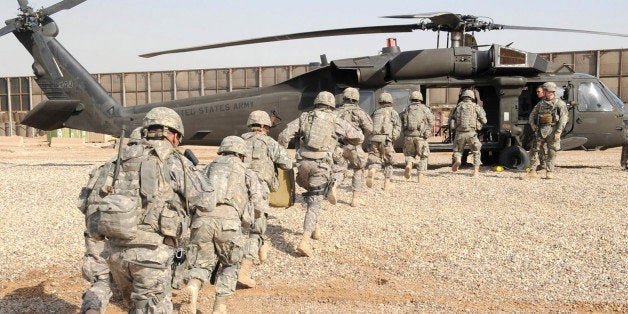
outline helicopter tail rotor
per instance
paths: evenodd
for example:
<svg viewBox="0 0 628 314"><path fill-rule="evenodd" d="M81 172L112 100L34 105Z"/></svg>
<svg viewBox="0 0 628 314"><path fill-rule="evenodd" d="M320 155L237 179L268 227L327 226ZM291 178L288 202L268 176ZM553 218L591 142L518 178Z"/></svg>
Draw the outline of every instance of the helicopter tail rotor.
<svg viewBox="0 0 628 314"><path fill-rule="evenodd" d="M53 37L57 34L44 34L43 27L52 21L49 16L62 10L69 9L87 0L64 0L45 8L35 11L30 7L27 0L17 0L21 12L18 17L11 20L6 21L6 26L0 29L0 37L12 32L23 33L30 33L33 41L37 48L41 61L42 65L53 80L60 79L62 75L54 59L54 56L47 44L48 40L46 37Z"/></svg>

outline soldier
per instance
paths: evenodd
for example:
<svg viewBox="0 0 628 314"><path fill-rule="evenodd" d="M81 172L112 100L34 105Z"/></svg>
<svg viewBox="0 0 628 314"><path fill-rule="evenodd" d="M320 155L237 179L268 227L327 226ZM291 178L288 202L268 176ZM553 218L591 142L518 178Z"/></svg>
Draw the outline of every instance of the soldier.
<svg viewBox="0 0 628 314"><path fill-rule="evenodd" d="M353 172L352 184L353 194L351 206L355 207L359 205L359 195L364 191L364 170L368 158L368 154L364 152L361 145L354 145L341 143L339 147L342 159ZM373 131L373 124L369 115L362 109L358 106L359 102L359 93L357 89L349 87L343 91L343 104L335 112L337 116L350 123L355 127L361 130L365 137ZM338 176L336 184L343 181L344 175L344 168L339 174L333 174ZM335 196L335 184L332 190Z"/></svg>
<svg viewBox="0 0 628 314"><path fill-rule="evenodd" d="M410 97L411 103L401 114L402 126L405 139L403 149L406 161L404 177L410 179L412 169L418 155L419 159L417 182L422 182L424 178L424 173L427 169L428 158L430 153L429 146L427 140L432 134L434 123L434 116L428 106L422 103L423 97L420 91L413 91Z"/></svg>
<svg viewBox="0 0 628 314"><path fill-rule="evenodd" d="M267 135L272 125L271 119L267 112L258 110L250 113L247 121L247 125L251 131L242 135L242 137L247 143L247 157L246 162L252 170L256 172L262 183L263 197L264 202L268 207L269 195L270 191L274 192L278 190L279 186L279 182L276 171L276 167L286 170L292 169L292 160L287 150L271 137ZM267 226L267 213L263 212L259 217L254 220L249 232L249 236L238 276L238 285L247 288L253 288L257 283L251 278L250 274L253 263L254 257L258 256L261 263L266 262L269 244L262 238Z"/></svg>
<svg viewBox="0 0 628 314"><path fill-rule="evenodd" d="M297 184L308 191L303 195L308 206L304 221L304 229L303 236L296 249L299 254L310 257L312 253L310 237L316 240L320 239L320 230L317 225L320 214L322 201L332 182L332 154L339 140L352 145L359 145L364 140L361 131L333 114L332 110L335 106L335 99L332 93L323 91L318 94L314 101L314 110L302 113L300 117L289 123L279 136L279 143L286 148L289 143L295 136L299 135L300 143L297 154L298 173L296 179Z"/></svg>
<svg viewBox="0 0 628 314"><path fill-rule="evenodd" d="M466 89L461 94L461 100L454 109L451 114L450 123L450 129L455 131L455 136L453 146L453 162L452 171L456 172L461 164L462 153L466 143L470 146L473 155L474 177L479 176L479 167L481 163L481 143L478 138L477 133L487 122L486 114L483 108L475 103L475 96L472 90Z"/></svg>
<svg viewBox="0 0 628 314"><path fill-rule="evenodd" d="M378 102L380 106L372 115L373 125L373 132L370 138L368 162L368 169L366 183L367 187L372 188L376 168L381 170L382 163L384 167L384 190L388 191L394 188L394 184L392 183L393 167L394 162L393 157L394 151L393 142L399 137L401 129L401 123L399 115L392 106L393 102L392 94L384 91L379 97Z"/></svg>
<svg viewBox="0 0 628 314"><path fill-rule="evenodd" d="M533 109L528 119L531 127L534 132L534 137L533 144L530 150L530 170L523 178L537 178L538 154L539 150L545 145L547 146L546 163L546 178L549 179L553 178L554 165L557 152L560 148L560 137L564 128L568 121L568 110L566 104L560 99L555 96L556 84L552 82L547 82L542 85L544 90L545 98L538 103Z"/></svg>
<svg viewBox="0 0 628 314"><path fill-rule="evenodd" d="M190 270L186 276L189 279L182 299L185 303L181 306L181 313L196 313L196 305L198 292L203 284L209 281L214 267L221 267L216 274L216 290L213 313L226 313L228 299L234 294L241 260L244 253L245 244L242 235L242 228L249 228L254 218L260 218L266 211L268 203L264 201L263 188L260 179L253 170L248 169L244 159L248 151L246 142L238 136L227 136L222 141L218 151L219 156L210 163L206 168L207 177L215 190L216 205L214 210L210 212L197 212L193 219L190 242L188 249Z"/></svg>
<svg viewBox="0 0 628 314"><path fill-rule="evenodd" d="M114 283L127 301L134 301L134 307L129 312L138 313L169 313L173 310L170 287L171 279L171 271L175 249L180 246L180 239L189 225L189 214L196 212L210 212L216 203L211 187L202 173L198 172L189 160L183 157L175 148L183 138L184 130L180 116L174 110L163 107L157 107L150 110L143 120L143 141L124 150L113 176L107 177L107 186L97 192L105 195L100 204L88 207L88 221L90 232L99 234L107 238L107 250L109 267Z"/></svg>
<svg viewBox="0 0 628 314"><path fill-rule="evenodd" d="M545 152L547 148L544 144L538 152L539 156L540 166L541 169L545 169ZM536 87L536 94L539 101L544 99L545 95L542 84Z"/></svg>
<svg viewBox="0 0 628 314"><path fill-rule="evenodd" d="M83 301L80 313L94 314L99 313L105 313L106 308L112 295L111 277L107 261L105 246L106 239L100 235L96 234L92 235L89 231L88 221L86 218L86 229L84 233L86 251L83 258L82 271L83 277L92 284L89 289L82 295ZM88 182L82 190L79 196L78 203L78 207L84 215L87 213L87 208L91 205L101 201L100 193L92 193L93 191L101 189L104 185L108 173L115 165L116 158L113 158L102 165L92 170ZM141 126L132 131L128 143L129 146L137 144L141 141Z"/></svg>

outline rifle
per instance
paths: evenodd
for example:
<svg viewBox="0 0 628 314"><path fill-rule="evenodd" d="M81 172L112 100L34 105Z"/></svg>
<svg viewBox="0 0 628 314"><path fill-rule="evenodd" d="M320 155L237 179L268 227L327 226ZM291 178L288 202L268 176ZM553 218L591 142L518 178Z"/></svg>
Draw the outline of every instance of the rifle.
<svg viewBox="0 0 628 314"><path fill-rule="evenodd" d="M210 284L215 285L216 283L218 272L221 266L220 260L218 260L214 268L210 277Z"/></svg>
<svg viewBox="0 0 628 314"><path fill-rule="evenodd" d="M122 154L123 146L123 142L124 136L126 132L126 126L122 124L121 136L120 134L118 151L116 160L115 165L111 186L103 186L103 190L104 190L109 194L113 193L113 187L114 187L118 177L120 169L120 165Z"/></svg>
<svg viewBox="0 0 628 314"><path fill-rule="evenodd" d="M184 152L184 157L185 157L192 162L193 165L196 166L198 165L199 161L195 155L190 149L186 149Z"/></svg>

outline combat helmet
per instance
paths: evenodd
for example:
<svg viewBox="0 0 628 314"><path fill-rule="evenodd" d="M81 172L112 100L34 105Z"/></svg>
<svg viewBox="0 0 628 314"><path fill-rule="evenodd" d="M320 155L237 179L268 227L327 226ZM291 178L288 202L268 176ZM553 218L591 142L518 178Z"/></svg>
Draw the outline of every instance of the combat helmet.
<svg viewBox="0 0 628 314"><path fill-rule="evenodd" d="M387 92L382 92L384 93L381 93L378 99L378 103L383 104L381 103L385 103L392 104L393 103L393 99L391 94Z"/></svg>
<svg viewBox="0 0 628 314"><path fill-rule="evenodd" d="M228 153L234 153L238 155L246 156L248 151L246 141L240 137L236 136L226 136L222 141L217 153L221 155Z"/></svg>
<svg viewBox="0 0 628 314"><path fill-rule="evenodd" d="M553 92L557 91L556 90L557 85L555 83L551 82L545 82L542 86L543 89L547 91Z"/></svg>
<svg viewBox="0 0 628 314"><path fill-rule="evenodd" d="M261 110L257 110L252 112L251 112L248 118L247 123L247 127L250 127L256 124L262 126L272 126L272 123L269 114L266 112Z"/></svg>
<svg viewBox="0 0 628 314"><path fill-rule="evenodd" d="M423 101L424 100L422 95L420 91L414 91L411 93L410 100L413 102Z"/></svg>
<svg viewBox="0 0 628 314"><path fill-rule="evenodd" d="M473 91L469 89L468 89L466 90L465 90L461 93L460 98L467 97L471 98L471 99L475 100L475 95Z"/></svg>
<svg viewBox="0 0 628 314"><path fill-rule="evenodd" d="M150 110L146 115L143 120L143 128L146 129L151 126L157 125L166 127L171 130L173 130L180 134L182 140L184 133L184 127L181 118L177 112L172 109L165 107L157 107Z"/></svg>
<svg viewBox="0 0 628 314"><path fill-rule="evenodd" d="M138 142L141 140L142 136L142 127L136 127L131 133L129 137L129 144L133 144Z"/></svg>
<svg viewBox="0 0 628 314"><path fill-rule="evenodd" d="M334 95L329 92L325 91L323 91L318 94L314 100L314 105L322 104L331 108L335 108L335 99Z"/></svg>
<svg viewBox="0 0 628 314"><path fill-rule="evenodd" d="M359 101L359 92L356 88L350 87L349 87L345 89L343 93L343 98L346 99L357 101Z"/></svg>

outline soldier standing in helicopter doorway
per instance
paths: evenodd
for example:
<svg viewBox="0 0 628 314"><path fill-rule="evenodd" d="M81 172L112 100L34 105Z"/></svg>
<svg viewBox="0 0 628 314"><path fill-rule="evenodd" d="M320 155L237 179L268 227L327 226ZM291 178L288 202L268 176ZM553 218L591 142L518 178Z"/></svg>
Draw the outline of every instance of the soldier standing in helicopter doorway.
<svg viewBox="0 0 628 314"><path fill-rule="evenodd" d="M466 144L468 144L473 155L474 177L479 176L479 169L481 162L481 143L478 138L477 131L482 129L483 125L487 123L486 113L482 107L475 103L475 95L473 90L466 89L461 94L461 100L457 105L452 112L450 120L450 129L455 132L453 147L453 160L452 171L456 172L459 168L462 162L462 153Z"/></svg>
<svg viewBox="0 0 628 314"><path fill-rule="evenodd" d="M566 104L559 98L555 97L556 84L552 82L547 82L542 85L544 90L545 98L538 103L531 112L528 120L534 133L534 139L533 144L530 150L530 170L522 179L537 178L538 154L539 150L542 149L543 145L547 145L546 163L546 179L553 179L554 165L557 152L560 148L560 139L562 132L568 121L568 110Z"/></svg>

